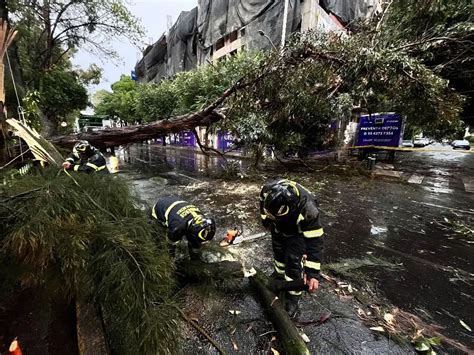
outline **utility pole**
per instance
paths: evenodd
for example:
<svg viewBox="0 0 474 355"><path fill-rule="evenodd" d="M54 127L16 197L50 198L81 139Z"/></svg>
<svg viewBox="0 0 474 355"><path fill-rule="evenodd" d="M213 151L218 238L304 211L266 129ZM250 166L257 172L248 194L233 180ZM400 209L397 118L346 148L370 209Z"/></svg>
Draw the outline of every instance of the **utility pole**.
<svg viewBox="0 0 474 355"><path fill-rule="evenodd" d="M283 50L286 40L286 30L287 24L288 12L289 0L284 0L284 6L283 21L281 38L280 49Z"/></svg>

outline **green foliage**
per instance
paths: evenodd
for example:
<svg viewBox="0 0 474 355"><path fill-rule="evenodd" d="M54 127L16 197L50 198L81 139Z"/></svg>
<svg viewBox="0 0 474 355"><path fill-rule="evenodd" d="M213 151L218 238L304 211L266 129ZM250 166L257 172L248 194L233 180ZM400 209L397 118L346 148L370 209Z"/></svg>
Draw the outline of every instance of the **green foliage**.
<svg viewBox="0 0 474 355"><path fill-rule="evenodd" d="M136 208L136 200L131 195L125 183L110 176L92 176L81 174L70 176L63 174L58 175L56 169L51 169L36 175L30 175L19 179L9 180L1 187L0 216L2 227L0 234L0 261L2 265L8 260L8 265L18 265L17 279L24 287L62 285L56 289L65 297L90 299L102 309L114 352L121 353L170 353L176 350L177 318L172 304L169 299L173 286L173 263L163 247L158 244L143 212ZM0 268L0 281L9 277L3 273L11 271Z"/></svg>
<svg viewBox="0 0 474 355"><path fill-rule="evenodd" d="M158 84L155 83L140 85L136 103L137 113L142 116L144 121L153 121L159 119L167 118L173 115L178 115L200 110L209 105L223 94L225 90L231 86L238 80L248 73L251 72L257 68L262 58L262 54L254 54L243 52L226 60L217 62L210 65L204 65L192 71L177 73L173 79L163 81Z"/></svg>
<svg viewBox="0 0 474 355"><path fill-rule="evenodd" d="M427 0L418 8L418 2L405 0L393 3L381 17L375 18L350 35L310 32L293 36L282 53L278 51L256 54L244 52L226 60L204 65L192 71L180 73L168 80L138 86L135 103L136 114L146 122L201 110L214 101L237 82L242 84L234 95L225 101L227 119L217 124L213 129L227 129L237 136L240 144L257 151L267 144L281 151L297 152L302 156L312 149L340 144L340 134L330 128L333 120L346 121L354 114L394 111L405 116L410 131L421 131L433 138L452 137L464 128L459 118L466 99L455 91L440 66L446 69L453 62L435 60L440 43L450 43L460 36L470 36L467 1L449 2L441 0ZM431 59L423 55L425 46L429 46L427 53L432 52ZM413 10L408 14L402 3ZM450 38L433 40L442 35ZM428 16L419 9L426 8ZM438 63L434 68L430 62Z"/></svg>
<svg viewBox="0 0 474 355"><path fill-rule="evenodd" d="M97 85L99 84L102 77L103 69L99 67L95 64L91 64L88 68L84 70L82 69L77 70L78 75L81 82L85 85Z"/></svg>
<svg viewBox="0 0 474 355"><path fill-rule="evenodd" d="M79 48L97 54L111 58L118 58L117 54L110 46L113 38L129 39L132 43L137 44L143 31L138 21L129 11L124 0L93 0L43 1L16 0L8 2L8 8L11 14L12 24L18 28L19 34L17 43L18 49L18 62L21 67L22 81L27 87L25 91L36 91L40 98L37 108L44 134L47 136L56 134L59 123L85 107L83 92L87 85L97 84L101 76L101 69L94 65L85 70L72 69L71 57Z"/></svg>
<svg viewBox="0 0 474 355"><path fill-rule="evenodd" d="M97 97L98 101L95 106L95 114L105 115L115 119L119 119L125 122L132 123L140 122L140 118L136 115L135 105L137 93L137 84L128 76L122 75L119 81L118 81L112 85L112 92L101 91Z"/></svg>
<svg viewBox="0 0 474 355"><path fill-rule="evenodd" d="M40 90L41 90L40 99L38 104L40 108L46 115L60 118L64 118L71 112L87 108L88 98L87 91L80 81L76 73L59 69L55 69L47 72L42 79Z"/></svg>
<svg viewBox="0 0 474 355"><path fill-rule="evenodd" d="M468 123L473 123L474 111L474 99L473 95L474 87L474 60L472 54L472 42L474 38L474 26L472 14L474 13L474 3L469 0L450 1L446 0L427 0L422 2L413 0L394 1L387 11L384 22L376 36L378 44L387 47L398 47L410 55L418 59L437 74L449 81L449 85L469 98L463 113L464 120Z"/></svg>

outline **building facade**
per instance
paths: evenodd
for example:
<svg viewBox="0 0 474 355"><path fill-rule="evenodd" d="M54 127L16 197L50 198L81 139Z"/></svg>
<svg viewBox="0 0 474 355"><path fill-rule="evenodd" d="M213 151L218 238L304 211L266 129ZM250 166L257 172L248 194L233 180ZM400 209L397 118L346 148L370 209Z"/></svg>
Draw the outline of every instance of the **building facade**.
<svg viewBox="0 0 474 355"><path fill-rule="evenodd" d="M271 49L280 46L283 37L287 39L292 33L316 29L327 32L331 31L342 32L351 21L369 16L380 8L379 0L218 0L198 0L198 6L189 11L183 11L171 28L154 43L146 48L140 61L136 64L135 71L138 82L158 82L176 74L245 50ZM283 23L286 16L286 27ZM285 17L285 1L287 4Z"/></svg>
<svg viewBox="0 0 474 355"><path fill-rule="evenodd" d="M163 34L156 42L145 49L142 59L135 66L136 81L145 83L150 82L157 83L180 72L190 70L200 65L205 65L235 54L243 50L260 50L277 49L292 33L313 30L328 32L346 32L346 26L352 21L371 15L380 8L379 0L218 0L198 0L198 6L189 11L183 11L168 32ZM197 129L201 141L223 151L230 143L224 141L228 132L221 132L222 139L219 135L206 134L205 128ZM189 146L189 142L183 139L168 137L170 144Z"/></svg>

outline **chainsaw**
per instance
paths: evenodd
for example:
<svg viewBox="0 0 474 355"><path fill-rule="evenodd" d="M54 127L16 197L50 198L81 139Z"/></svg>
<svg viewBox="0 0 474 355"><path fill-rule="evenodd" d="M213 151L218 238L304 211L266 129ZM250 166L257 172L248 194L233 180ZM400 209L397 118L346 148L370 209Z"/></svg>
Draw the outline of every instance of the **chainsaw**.
<svg viewBox="0 0 474 355"><path fill-rule="evenodd" d="M237 229L232 229L227 231L226 237L224 239L220 241L219 245L225 247L232 245L234 245L253 240L266 236L268 234L267 232L263 232L251 235L247 237L243 237L242 235L242 231Z"/></svg>

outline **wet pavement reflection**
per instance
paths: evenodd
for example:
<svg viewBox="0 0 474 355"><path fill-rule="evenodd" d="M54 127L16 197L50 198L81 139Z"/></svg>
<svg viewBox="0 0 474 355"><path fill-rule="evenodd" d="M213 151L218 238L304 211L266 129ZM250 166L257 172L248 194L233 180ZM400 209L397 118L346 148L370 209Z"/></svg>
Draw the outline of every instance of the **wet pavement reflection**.
<svg viewBox="0 0 474 355"><path fill-rule="evenodd" d="M351 259L381 258L399 266L396 270L373 266L359 269L365 281L370 282L380 294L397 307L410 311L428 321L444 327L443 333L474 348L474 337L460 325L460 320L474 326L474 264L474 223L474 194L469 192L466 183L474 178L474 155L448 151L445 152L420 152L399 154L394 166L406 176L420 176L416 184L363 176L351 177L322 172L317 174L293 174L296 178L319 194L326 233L326 262L334 263ZM221 227L217 233L223 234L225 228L233 227L232 223L242 223L253 232L259 232L257 213L258 183L243 183L240 189L226 190L227 183L208 177L223 167L219 157L209 157L194 151L139 145L119 153L120 171L138 186L148 205L161 194L183 193L192 201L198 201L215 214ZM253 247L244 251L262 262L262 255L271 256L267 241L265 246ZM241 160L242 168L250 163ZM460 234L463 225L467 228ZM236 208L240 213L232 214Z"/></svg>

